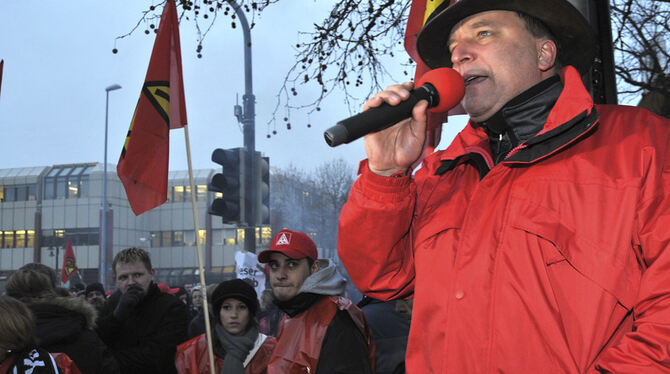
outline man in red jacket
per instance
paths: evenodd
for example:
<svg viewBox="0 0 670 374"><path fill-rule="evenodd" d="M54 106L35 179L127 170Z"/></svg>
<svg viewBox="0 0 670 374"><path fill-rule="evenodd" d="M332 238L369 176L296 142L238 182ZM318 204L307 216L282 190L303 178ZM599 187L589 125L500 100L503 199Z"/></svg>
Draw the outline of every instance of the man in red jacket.
<svg viewBox="0 0 670 374"><path fill-rule="evenodd" d="M592 30L579 12L567 0L461 0L450 7L447 0L432 13L418 37L417 48L423 61L431 67L452 66L465 79L466 91L461 103L470 116L470 122L447 149L423 158L421 169L412 175L411 166L419 160L425 141L426 101L416 104L412 117L364 139L368 159L361 163L360 174L340 215L339 254L355 284L366 294L377 299L415 298L406 362L407 373L670 372L670 271L670 122L638 108L594 104L580 77L589 71L596 47ZM367 101L364 108L375 107L384 102L395 105L408 98L412 83L390 86Z"/></svg>
<svg viewBox="0 0 670 374"><path fill-rule="evenodd" d="M344 291L345 281L338 273L334 265L317 259L317 247L306 233L284 229L274 237L269 249L261 252L258 256L259 262L268 264L270 281L275 298L275 304L286 314L281 322L277 336L277 342L267 368L267 374L291 374L314 373L324 374L349 373L373 373L373 349L371 333L363 314L350 300L340 296Z"/></svg>

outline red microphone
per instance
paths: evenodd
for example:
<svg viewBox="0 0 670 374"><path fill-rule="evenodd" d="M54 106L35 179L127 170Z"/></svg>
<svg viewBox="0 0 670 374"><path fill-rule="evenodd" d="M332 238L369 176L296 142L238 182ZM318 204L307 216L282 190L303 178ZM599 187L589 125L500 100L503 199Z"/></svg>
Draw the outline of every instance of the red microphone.
<svg viewBox="0 0 670 374"><path fill-rule="evenodd" d="M453 69L445 67L431 70L424 74L417 83L418 88L410 91L410 97L399 104L394 106L385 103L343 120L339 122L324 132L324 138L328 145L332 147L353 141L367 134L380 131L389 127L404 119L411 117L414 106L421 100L428 100L430 112L445 112L457 105L463 97L465 90L465 85L462 76Z"/></svg>

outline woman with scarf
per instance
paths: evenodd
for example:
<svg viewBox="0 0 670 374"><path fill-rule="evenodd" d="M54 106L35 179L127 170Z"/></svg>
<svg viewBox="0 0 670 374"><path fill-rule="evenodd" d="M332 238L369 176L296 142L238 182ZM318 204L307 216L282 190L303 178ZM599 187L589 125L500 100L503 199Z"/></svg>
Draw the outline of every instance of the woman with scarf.
<svg viewBox="0 0 670 374"><path fill-rule="evenodd" d="M265 373L268 361L276 343L275 339L259 332L256 317L259 307L257 295L253 287L243 280L235 279L220 283L212 293L213 316L214 326L212 330L213 349L215 358L215 366L218 373L235 374L256 374ZM178 346L176 357L176 366L179 374L202 374L209 373L209 362L207 350L206 335L202 334Z"/></svg>

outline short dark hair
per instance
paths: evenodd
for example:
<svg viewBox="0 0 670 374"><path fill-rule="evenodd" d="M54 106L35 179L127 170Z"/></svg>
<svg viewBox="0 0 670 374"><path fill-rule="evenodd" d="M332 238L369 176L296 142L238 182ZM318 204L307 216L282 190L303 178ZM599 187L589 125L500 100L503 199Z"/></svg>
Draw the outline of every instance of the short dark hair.
<svg viewBox="0 0 670 374"><path fill-rule="evenodd" d="M116 274L116 266L119 262L126 264L134 263L140 261L143 263L148 271L152 271L152 266L150 257L147 251L143 249L135 247L131 247L123 250L117 253L114 258L112 264L112 269L115 276Z"/></svg>
<svg viewBox="0 0 670 374"><path fill-rule="evenodd" d="M563 65L561 60L562 52L561 54L562 47L557 39L546 25L539 19L522 12L517 12L517 14L524 22L526 29L530 32L533 37L537 38L548 39L554 42L557 49L557 53L555 65L556 70L559 70Z"/></svg>

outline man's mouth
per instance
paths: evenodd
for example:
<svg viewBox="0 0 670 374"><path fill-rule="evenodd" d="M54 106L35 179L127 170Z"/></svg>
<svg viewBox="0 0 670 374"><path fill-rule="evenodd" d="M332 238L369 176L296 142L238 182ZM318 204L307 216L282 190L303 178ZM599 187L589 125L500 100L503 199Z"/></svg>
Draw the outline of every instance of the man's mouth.
<svg viewBox="0 0 670 374"><path fill-rule="evenodd" d="M487 78L485 76L473 75L474 76L469 76L466 78L465 79L465 85L468 86L472 84L475 84L482 81Z"/></svg>

